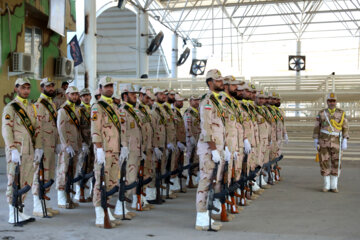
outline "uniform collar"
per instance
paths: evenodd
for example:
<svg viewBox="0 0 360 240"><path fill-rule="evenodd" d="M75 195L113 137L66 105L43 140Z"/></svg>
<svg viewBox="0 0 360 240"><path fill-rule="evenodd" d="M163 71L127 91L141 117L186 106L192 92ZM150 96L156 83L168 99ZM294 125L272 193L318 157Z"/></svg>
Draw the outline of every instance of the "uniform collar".
<svg viewBox="0 0 360 240"><path fill-rule="evenodd" d="M129 107L133 109L135 107L133 105L127 102L124 102L125 104L129 106Z"/></svg>
<svg viewBox="0 0 360 240"><path fill-rule="evenodd" d="M160 102L155 102L155 104L161 108L163 107L163 104L159 103Z"/></svg>
<svg viewBox="0 0 360 240"><path fill-rule="evenodd" d="M191 107L193 111L196 111L194 112L198 113L198 110L196 108L192 107Z"/></svg>
<svg viewBox="0 0 360 240"><path fill-rule="evenodd" d="M331 115L333 115L335 113L336 109L337 108L332 109L332 111L329 107L328 110Z"/></svg>
<svg viewBox="0 0 360 240"><path fill-rule="evenodd" d="M43 93L41 93L41 97L47 100L48 102L52 103L52 98Z"/></svg>
<svg viewBox="0 0 360 240"><path fill-rule="evenodd" d="M111 97L107 97L103 95L101 95L101 98L106 102L111 105L112 103L113 105L113 99Z"/></svg>
<svg viewBox="0 0 360 240"><path fill-rule="evenodd" d="M28 100L23 98L18 95L17 94L17 98L26 108L28 105Z"/></svg>
<svg viewBox="0 0 360 240"><path fill-rule="evenodd" d="M66 104L70 106L73 111L75 112L75 103L73 103L68 100L67 99Z"/></svg>
<svg viewBox="0 0 360 240"><path fill-rule="evenodd" d="M91 105L89 104L87 104L82 101L81 104L87 108L87 109L91 108Z"/></svg>
<svg viewBox="0 0 360 240"><path fill-rule="evenodd" d="M166 102L165 101L166 106L167 106L171 109L172 108L170 103Z"/></svg>

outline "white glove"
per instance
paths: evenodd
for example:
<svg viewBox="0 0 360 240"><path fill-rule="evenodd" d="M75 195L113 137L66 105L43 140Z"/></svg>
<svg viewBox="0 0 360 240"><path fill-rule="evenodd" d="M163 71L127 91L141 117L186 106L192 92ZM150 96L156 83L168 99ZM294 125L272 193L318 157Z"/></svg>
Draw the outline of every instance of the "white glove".
<svg viewBox="0 0 360 240"><path fill-rule="evenodd" d="M101 164L105 163L105 153L103 149L104 148L97 148L96 150L97 162L100 166Z"/></svg>
<svg viewBox="0 0 360 240"><path fill-rule="evenodd" d="M119 157L120 162L122 162L126 159L128 158L129 154L129 152L128 147L122 147L121 150L120 159Z"/></svg>
<svg viewBox="0 0 360 240"><path fill-rule="evenodd" d="M221 160L221 158L218 150L213 150L211 151L212 155L212 159L215 163L219 163Z"/></svg>
<svg viewBox="0 0 360 240"><path fill-rule="evenodd" d="M190 143L193 147L194 146L196 145L196 141L195 137L191 136L190 139Z"/></svg>
<svg viewBox="0 0 360 240"><path fill-rule="evenodd" d="M347 139L345 139L347 138L343 139L341 147L342 150L347 150Z"/></svg>
<svg viewBox="0 0 360 240"><path fill-rule="evenodd" d="M285 133L284 138L285 144L288 144L289 142L288 135L286 134Z"/></svg>
<svg viewBox="0 0 360 240"><path fill-rule="evenodd" d="M44 152L43 149L38 149L40 148L36 149L35 148L34 158L34 162L36 163L40 163L41 158L42 158Z"/></svg>
<svg viewBox="0 0 360 240"><path fill-rule="evenodd" d="M157 159L161 159L163 154L161 150L158 148L154 148L154 152Z"/></svg>
<svg viewBox="0 0 360 240"><path fill-rule="evenodd" d="M82 144L82 152L86 154L90 153L89 152L89 147L85 142L83 143Z"/></svg>
<svg viewBox="0 0 360 240"><path fill-rule="evenodd" d="M143 151L141 154L142 160L146 160L146 155Z"/></svg>
<svg viewBox="0 0 360 240"><path fill-rule="evenodd" d="M314 139L314 146L317 151L318 148L319 140L318 139Z"/></svg>
<svg viewBox="0 0 360 240"><path fill-rule="evenodd" d="M186 148L184 144L178 141L177 144L178 147L181 152L184 152Z"/></svg>
<svg viewBox="0 0 360 240"><path fill-rule="evenodd" d="M14 163L19 163L21 166L21 160L19 151L16 149L12 150L11 151L11 161Z"/></svg>
<svg viewBox="0 0 360 240"><path fill-rule="evenodd" d="M239 155L239 152L234 152L234 158L236 158L237 159Z"/></svg>
<svg viewBox="0 0 360 240"><path fill-rule="evenodd" d="M168 143L170 144L167 144L167 149L170 149L168 150L174 151L175 149L174 145L172 143Z"/></svg>
<svg viewBox="0 0 360 240"><path fill-rule="evenodd" d="M248 140L249 139L245 139L244 142L244 150L245 154L249 154L251 151L251 145Z"/></svg>
<svg viewBox="0 0 360 240"><path fill-rule="evenodd" d="M231 153L226 145L225 150L225 152L224 157L226 162L229 162L231 158Z"/></svg>
<svg viewBox="0 0 360 240"><path fill-rule="evenodd" d="M55 152L57 153L55 154L60 154L60 153L62 150L62 145L61 144L57 144L56 147Z"/></svg>
<svg viewBox="0 0 360 240"><path fill-rule="evenodd" d="M74 148L73 150L72 146L67 146L69 147L66 147L65 151L66 149L66 152L71 156L69 157L73 157L75 155Z"/></svg>

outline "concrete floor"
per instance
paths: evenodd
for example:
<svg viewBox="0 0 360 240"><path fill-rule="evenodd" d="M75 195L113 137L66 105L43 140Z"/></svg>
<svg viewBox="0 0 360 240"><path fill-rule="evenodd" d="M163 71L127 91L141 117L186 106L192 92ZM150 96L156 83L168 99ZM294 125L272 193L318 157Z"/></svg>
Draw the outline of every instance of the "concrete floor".
<svg viewBox="0 0 360 240"><path fill-rule="evenodd" d="M125 221L122 225L110 230L100 229L94 226L95 213L91 203L82 204L77 210L61 210L61 214L51 219L37 218L36 222L28 224L22 228L16 228L7 223L8 215L8 209L5 198L6 177L4 164L5 160L1 157L0 176L0 239L101 239L189 239L260 239L264 240L269 239L297 239L301 240L308 239L360 239L360 187L354 183L360 183L360 161L345 161L339 185L340 193L324 193L320 192L322 184L318 165L312 160L285 160L280 164L283 168L282 175L284 180L270 189L265 191L263 195L246 208L231 223L224 223L221 231L216 233L195 231L194 227L195 221L195 189L185 194L180 194L177 199L171 200L151 211L138 214L132 221ZM32 207L32 198L30 194L25 203L25 212L31 215ZM56 196L53 190L50 196L55 200ZM51 204L56 207L55 201Z"/></svg>

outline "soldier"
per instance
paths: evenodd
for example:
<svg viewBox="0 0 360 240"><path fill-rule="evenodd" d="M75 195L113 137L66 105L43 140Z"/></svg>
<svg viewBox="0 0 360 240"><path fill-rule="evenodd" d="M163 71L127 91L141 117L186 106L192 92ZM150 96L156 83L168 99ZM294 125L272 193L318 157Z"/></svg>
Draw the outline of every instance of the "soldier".
<svg viewBox="0 0 360 240"><path fill-rule="evenodd" d="M166 141L167 145L166 158L166 163L164 163L165 167L165 169L168 164L170 164L170 169L168 170L172 171L175 170L175 159L177 152L176 143L177 145L176 138L175 116L171 106L175 101L175 96L176 92L172 90L165 92L167 96L167 100L162 106L165 111L164 110L165 115L164 116L166 120ZM173 195L169 198L176 198L176 196L173 190L177 190L178 186L174 185L176 186L171 185L170 195ZM175 178L175 176L171 176L171 178ZM167 191L163 191L164 195ZM167 162L170 160L170 163Z"/></svg>
<svg viewBox="0 0 360 240"><path fill-rule="evenodd" d="M142 134L142 125L141 120L139 116L139 110L135 108L137 100L137 93L131 84L127 84L123 86L121 96L123 103L120 108L120 119L122 132L123 136L121 139L121 151L123 151L123 148L131 149L128 155L121 154L120 159L120 168L124 160L127 160L126 167L126 180L127 184L132 184L130 183L136 182L139 172L140 161L146 159L146 155L144 154L145 146L141 143L143 143ZM132 198L132 204L130 208L138 211L149 210L149 208L142 206L141 195L136 194L135 188L127 191L128 198Z"/></svg>
<svg viewBox="0 0 360 240"><path fill-rule="evenodd" d="M320 111L317 115L313 135L315 148L319 150L319 162L321 170L321 174L324 179L324 185L322 191L325 192L331 191L337 193L338 191L338 178L340 174L342 151L347 150L347 141L349 138L348 130L349 132L348 121L344 111L336 107L337 98L334 93L327 94L327 102L328 108Z"/></svg>
<svg viewBox="0 0 360 240"><path fill-rule="evenodd" d="M20 180L18 183L22 189L27 184L31 186L33 182L35 168L33 163L37 166L43 154L41 143L37 137L39 133L36 118L37 115L35 106L29 102L28 98L30 93L31 84L27 78L18 78L15 83L15 91L18 96L5 106L2 116L2 132L5 143L5 150L7 165L7 178L8 180L6 192L7 201L9 205L9 223L15 223L18 221L14 217L15 208L12 204L13 192L13 182L17 180L14 179L16 166L19 166ZM32 222L36 220L25 214L24 211L19 211L19 222ZM22 201L24 202L27 194L22 194Z"/></svg>
<svg viewBox="0 0 360 240"><path fill-rule="evenodd" d="M121 104L121 98L116 94L114 94L112 98L115 105L119 108L120 108Z"/></svg>
<svg viewBox="0 0 360 240"><path fill-rule="evenodd" d="M41 90L42 93L39 98L35 104L37 115L37 121L39 128L39 133L37 136L37 141L39 141L43 147L44 153L43 159L44 173L44 181L45 183L52 179L53 181L55 178L55 153L58 154L61 152L61 146L60 142L56 123L57 119L56 105L53 103L52 98L55 94L55 88L54 90L55 83L49 78L43 78L40 84ZM33 215L43 217L43 212L41 203L39 197L39 184L38 180L39 168L37 168L34 174L34 183L33 187L34 199L34 208ZM47 208L47 215L51 216L60 212L51 208ZM50 188L46 191L49 192Z"/></svg>
<svg viewBox="0 0 360 240"><path fill-rule="evenodd" d="M95 208L96 219L94 224L98 227L104 227L104 210L101 206L101 191L100 187L101 181L101 168L104 167L104 178L106 185L106 191L113 189L118 183L119 166L120 142L122 132L120 124L120 116L118 111L111 98L114 92L114 80L110 77L102 77L99 82L99 87L101 96L97 102L92 105L91 112L91 130L92 142L94 146L94 153L95 157L94 170L95 184L93 192L93 204ZM109 208L107 208L110 221L114 224L111 225L119 224L119 222L113 217ZM115 214L120 211L117 215L122 215L122 209L119 208L118 200L115 209ZM124 148L122 154L128 155L129 151L128 149ZM111 197L108 197L109 202Z"/></svg>
<svg viewBox="0 0 360 240"><path fill-rule="evenodd" d="M176 131L176 135L177 149L174 163L177 169L180 165L184 165L184 153L186 150L186 136L185 127L183 119L181 112L181 108L183 107L183 103L186 99L182 98L179 94L175 94L175 101L172 105L172 109L174 113L174 119ZM186 188L182 187L181 188L179 182L183 180L177 176L176 177L172 179L173 184L170 189L174 191L174 192L178 192L181 191L186 192Z"/></svg>
<svg viewBox="0 0 360 240"><path fill-rule="evenodd" d="M206 77L206 83L209 88L209 91L202 98L200 106L201 131L197 147L197 154L199 155L200 165L200 180L198 186L196 200L196 208L197 212L195 229L200 230L208 230L209 226L209 216L207 209L207 199L209 187L211 180L215 163L220 165L217 173L215 191L220 191L220 181L222 177L222 171L224 163L225 133L225 120L223 116L223 108L220 99L220 92L224 90L223 78L218 70L212 69L207 72ZM220 224L214 224L213 227L216 230L220 230L221 226ZM219 204L215 201L216 207L219 208Z"/></svg>
<svg viewBox="0 0 360 240"><path fill-rule="evenodd" d="M165 172L165 168L167 159L166 157L165 150L169 147L167 144L167 132L166 128L167 122L166 113L163 106L166 100L165 90L156 87L153 91L154 91L155 98L155 102L152 107L151 112L152 125L154 130L153 139L153 145L154 153L153 157L155 158L154 163L156 163L156 171L160 171L163 175ZM159 202L155 201L147 201L152 204L159 204ZM169 197L174 197L170 191L169 193ZM161 200L162 203L166 201ZM158 164L161 163L161 166Z"/></svg>
<svg viewBox="0 0 360 240"><path fill-rule="evenodd" d="M184 117L184 121L186 133L186 147L187 151L186 154L187 164L199 164L199 158L196 153L199 136L201 130L200 127L200 119L199 110L200 98L194 95L190 97L190 104L189 108L185 110ZM194 172L198 172L199 167L192 169L191 168L187 177L187 188L196 188L197 182ZM198 179L200 177L198 173L197 175Z"/></svg>
<svg viewBox="0 0 360 240"><path fill-rule="evenodd" d="M58 112L57 125L58 130L61 144L62 148L59 159L57 163L57 172L56 187L58 191L58 207L63 208L71 209L77 206L71 198L71 193L65 192L66 186L66 182L69 181L68 177L68 172L76 173L76 168L79 154L82 149L82 141L80 125L80 116L81 114L79 108L75 104L79 98L79 92L77 88L71 85L66 91L67 100L61 107ZM69 165L71 165L72 163L73 169L69 169Z"/></svg>
<svg viewBox="0 0 360 240"><path fill-rule="evenodd" d="M93 172L94 162L94 158L93 145L91 139L91 107L90 103L92 98L89 89L85 88L80 91L80 97L81 103L79 108L81 113L80 118L80 126L81 134L83 141L82 151L79 155L79 159L77 169L80 174L84 177L86 173L87 174ZM76 183L76 191L75 200L82 202L91 202L91 190L93 186L91 186L91 179L82 180L84 186L79 186L82 184ZM89 181L90 187L87 186Z"/></svg>
<svg viewBox="0 0 360 240"><path fill-rule="evenodd" d="M55 105L57 110L59 110L61 106L66 100L65 92L63 88L58 88L56 91L56 95L53 99L53 101Z"/></svg>
<svg viewBox="0 0 360 240"><path fill-rule="evenodd" d="M151 116L151 108L150 110L151 102L151 98L155 98L152 93L150 89L143 87L140 92L137 107L142 124L142 131L143 141L142 145L143 145L146 157L144 165L144 179L150 177L153 179L146 187L146 197L144 200L145 206L152 208L154 207L146 201L148 200L153 202L156 198L155 177L155 165L153 159L152 160L153 154L153 135L154 133L152 125Z"/></svg>
<svg viewBox="0 0 360 240"><path fill-rule="evenodd" d="M239 139L237 127L237 123L241 121L239 113L236 107L234 102L234 98L237 94L237 86L241 83L232 76L226 76L224 79L224 84L225 88L223 94L220 98L224 107L225 129L225 144L226 146L225 151L225 155L229 159L225 159L228 163L228 179L231 179L233 173L233 169L234 163L238 160L239 150ZM231 197L231 213L237 214L239 211L236 205L235 197ZM231 215L221 220L225 221L229 221L233 219ZM222 211L226 212L226 209L222 209Z"/></svg>

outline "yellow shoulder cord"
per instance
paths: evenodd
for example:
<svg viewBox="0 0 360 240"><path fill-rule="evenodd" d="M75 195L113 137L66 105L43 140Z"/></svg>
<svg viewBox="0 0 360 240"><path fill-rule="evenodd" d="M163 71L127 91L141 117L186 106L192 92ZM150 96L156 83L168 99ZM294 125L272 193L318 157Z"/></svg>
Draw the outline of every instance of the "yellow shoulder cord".
<svg viewBox="0 0 360 240"><path fill-rule="evenodd" d="M341 130L342 130L343 122L344 122L345 112L343 112L341 119L342 120L338 123L334 120L336 119L331 119L330 121L333 127L334 126L336 129Z"/></svg>
<svg viewBox="0 0 360 240"><path fill-rule="evenodd" d="M35 120L37 117L37 113L36 108L34 104L32 104L33 110L34 108Z"/></svg>

